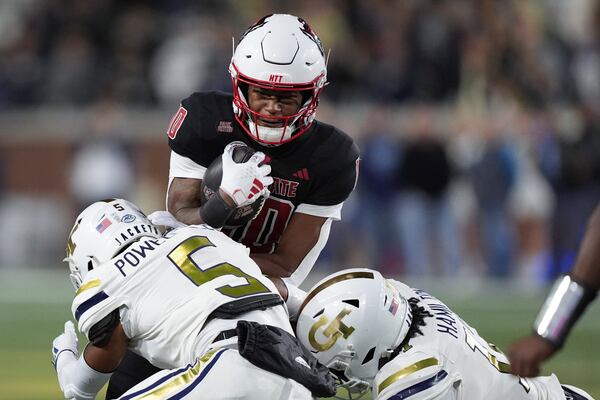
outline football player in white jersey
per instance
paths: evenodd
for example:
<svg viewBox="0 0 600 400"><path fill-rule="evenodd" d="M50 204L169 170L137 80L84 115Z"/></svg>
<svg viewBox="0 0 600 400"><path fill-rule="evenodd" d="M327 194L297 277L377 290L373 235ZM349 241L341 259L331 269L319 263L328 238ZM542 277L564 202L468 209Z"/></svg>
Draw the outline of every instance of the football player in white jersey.
<svg viewBox="0 0 600 400"><path fill-rule="evenodd" d="M262 275L258 266L249 256L247 248L207 225L185 226L172 230L165 237L136 206L123 199L111 199L92 204L79 215L69 237L66 257L76 291L71 309L80 331L91 340L80 357L75 331L70 321L65 324L65 332L53 341L53 360L63 394L70 399L92 399L107 381L128 348L147 359L159 368L166 368L129 390L121 399L162 398L223 399L311 399L311 392L320 396L333 394L335 385L329 371L303 350L293 335L287 311L274 283Z"/></svg>
<svg viewBox="0 0 600 400"><path fill-rule="evenodd" d="M300 307L296 331L297 336L301 343L336 374L339 380L339 385L347 389L348 398L357 399L372 389L373 400L399 399L422 400L426 399L455 400L517 400L592 399L589 395L577 388L561 386L555 375L523 379L510 374L510 366L504 354L495 346L487 343L478 333L443 303L423 290L413 289L398 281L386 279L377 271L368 269L347 269L329 276L317 283L309 292Z"/></svg>

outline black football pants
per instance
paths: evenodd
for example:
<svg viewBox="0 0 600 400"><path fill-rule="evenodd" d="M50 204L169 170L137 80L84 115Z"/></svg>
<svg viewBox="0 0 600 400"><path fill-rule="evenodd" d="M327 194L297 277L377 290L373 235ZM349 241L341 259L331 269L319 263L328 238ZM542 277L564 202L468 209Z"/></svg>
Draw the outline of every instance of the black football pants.
<svg viewBox="0 0 600 400"><path fill-rule="evenodd" d="M110 379L106 394L106 400L116 399L124 394L128 390L140 382L152 375L161 370L161 369L154 366L148 361L142 357L128 350L125 355L121 363Z"/></svg>

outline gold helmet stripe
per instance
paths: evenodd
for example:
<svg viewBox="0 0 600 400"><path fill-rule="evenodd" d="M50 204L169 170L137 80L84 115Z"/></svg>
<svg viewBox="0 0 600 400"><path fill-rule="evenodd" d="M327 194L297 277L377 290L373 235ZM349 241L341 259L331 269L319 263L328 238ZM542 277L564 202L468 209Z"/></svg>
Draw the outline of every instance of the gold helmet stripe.
<svg viewBox="0 0 600 400"><path fill-rule="evenodd" d="M298 313L300 314L307 303L319 293L319 292L336 283L351 279L363 278L368 279L374 279L373 273L365 271L355 271L336 276L324 282L317 287L309 293L301 305Z"/></svg>

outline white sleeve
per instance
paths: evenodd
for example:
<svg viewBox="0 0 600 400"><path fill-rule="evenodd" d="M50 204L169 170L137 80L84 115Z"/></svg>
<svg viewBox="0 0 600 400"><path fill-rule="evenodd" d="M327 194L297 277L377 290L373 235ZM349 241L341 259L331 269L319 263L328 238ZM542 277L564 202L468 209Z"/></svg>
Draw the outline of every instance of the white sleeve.
<svg viewBox="0 0 600 400"><path fill-rule="evenodd" d="M109 379L112 373L102 373L95 370L88 365L83 356L76 358L72 353L64 352L57 360L57 372L59 384L66 399L87 400L91 400L95 399L96 395Z"/></svg>
<svg viewBox="0 0 600 400"><path fill-rule="evenodd" d="M173 151L171 151L168 184L165 199L165 205L168 209L168 195L171 184L174 178L190 178L202 180L208 167L202 166L188 158L180 155Z"/></svg>
<svg viewBox="0 0 600 400"><path fill-rule="evenodd" d="M316 216L329 218L337 221L341 220L341 211L343 204L343 202L335 205L325 206L306 204L301 204L296 208L296 212L312 215Z"/></svg>
<svg viewBox="0 0 600 400"><path fill-rule="evenodd" d="M307 294L307 292L299 288L291 283L288 278L282 278L287 288L288 292L288 296L285 304L287 305L290 320L294 320L297 319L298 314L300 307L305 299Z"/></svg>
<svg viewBox="0 0 600 400"><path fill-rule="evenodd" d="M383 400L408 397L412 400L458 400L458 390L455 384L461 382L446 370L439 359L420 351L409 354L401 354L387 364L378 372L373 383L373 399L378 400Z"/></svg>
<svg viewBox="0 0 600 400"><path fill-rule="evenodd" d="M302 283L311 270L322 250L327 242L329 236L332 219L328 218L323 224L321 228L318 240L314 247L310 250L290 277L284 279L285 282L293 285L298 286Z"/></svg>
<svg viewBox="0 0 600 400"><path fill-rule="evenodd" d="M205 173L208 168L200 165L188 158L180 155L171 150L169 175L169 179L176 178L186 178L203 179Z"/></svg>

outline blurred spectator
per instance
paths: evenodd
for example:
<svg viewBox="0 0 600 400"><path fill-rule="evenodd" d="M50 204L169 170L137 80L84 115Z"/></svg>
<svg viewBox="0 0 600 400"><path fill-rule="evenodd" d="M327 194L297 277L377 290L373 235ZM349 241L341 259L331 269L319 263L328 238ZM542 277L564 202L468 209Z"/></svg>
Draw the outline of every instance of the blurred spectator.
<svg viewBox="0 0 600 400"><path fill-rule="evenodd" d="M207 25L213 25L209 18L188 17L180 16L180 24L175 32L161 44L154 56L151 75L152 83L156 90L160 102L166 105L172 106L174 102L178 102L190 93L190 89L200 90L209 79L209 61L217 57L213 54L211 43L215 42L212 32L205 29Z"/></svg>
<svg viewBox="0 0 600 400"><path fill-rule="evenodd" d="M560 273L567 272L574 260L576 250L584 232L587 218L592 212L600 197L600 116L594 110L582 104L574 113L562 114L559 120L558 164L556 169L547 171L556 196L556 207L553 219L553 242L552 242L554 266L548 278L551 279Z"/></svg>
<svg viewBox="0 0 600 400"><path fill-rule="evenodd" d="M435 102L454 97L459 84L460 56L460 35L453 12L454 5L446 1L432 1L417 2L414 13L408 21L409 26L407 34L408 60L407 71L403 87L399 88L398 98Z"/></svg>
<svg viewBox="0 0 600 400"><path fill-rule="evenodd" d="M88 104L95 96L95 85L91 85L96 75L96 61L93 47L79 25L65 27L58 38L50 56L45 70L47 75L42 86L42 101L50 105L75 105Z"/></svg>
<svg viewBox="0 0 600 400"><path fill-rule="evenodd" d="M411 113L410 137L403 146L402 157L399 167L396 187L400 189L396 200L395 221L399 235L403 257L407 273L412 276L431 276L436 274L450 276L456 273L461 264L461 241L457 234L458 227L450 208L448 192L453 175L453 170L447 155L445 145L433 126L432 111L427 107L422 106Z"/></svg>
<svg viewBox="0 0 600 400"><path fill-rule="evenodd" d="M517 269L514 273L520 283L527 285L541 285L546 284L548 268L551 264L550 246L551 218L554 207L554 194L547 180L542 174L537 163L538 156L536 152L542 143L555 134L549 120L547 113L528 110L528 113L520 113L512 120L507 123L516 131L516 145L518 172L515 183L509 196L509 203L510 217L514 219L518 235L518 257L515 263Z"/></svg>
<svg viewBox="0 0 600 400"><path fill-rule="evenodd" d="M516 248L516 241L514 227L510 218L508 207L508 200L517 176L517 163L515 149L502 134L498 127L494 126L492 121L486 121L486 124L482 124L479 138L481 142L477 156L469 167L467 172L474 191L478 206L478 218L482 252L487 265L490 276L497 278L508 278L511 274Z"/></svg>
<svg viewBox="0 0 600 400"><path fill-rule="evenodd" d="M124 133L127 128L118 102L108 96L103 98L92 108L87 129L82 141L75 148L70 176L71 192L77 204L77 213L92 202L108 198L130 198L135 189L135 180L134 161L130 144L125 139Z"/></svg>
<svg viewBox="0 0 600 400"><path fill-rule="evenodd" d="M541 2L455 0L451 2L428 0L405 2L372 1L368 3L328 1L284 2L269 0L248 4L231 1L194 3L186 1L123 2L104 0L90 2L29 0L5 2L1 4L0 33L6 34L0 40L0 103L8 107L53 102L85 107L108 86L112 87L126 104L154 104L175 99L182 81L202 89L224 89L227 75L215 73L224 66L213 64L219 54L230 54L230 37L239 37L235 22L260 16L262 12L295 12L314 21L327 46L337 49L330 59L330 75L335 83L326 95L336 101L357 101L374 98L389 101L410 102L416 100L435 102L450 101L465 90L484 89L484 100L492 100L504 91L524 103L540 105L572 98L576 89L581 97L597 98L598 88L599 8L596 1L579 0L567 8L558 1Z"/></svg>
<svg viewBox="0 0 600 400"><path fill-rule="evenodd" d="M396 273L398 272L400 254L397 249L398 242L396 228L393 222L394 211L395 179L402 152L389 122L391 117L384 107L375 107L366 120L366 124L360 145L361 153L360 175L358 180L359 220L359 230L364 236L366 258L374 267Z"/></svg>

